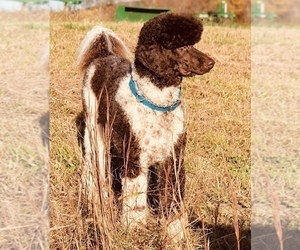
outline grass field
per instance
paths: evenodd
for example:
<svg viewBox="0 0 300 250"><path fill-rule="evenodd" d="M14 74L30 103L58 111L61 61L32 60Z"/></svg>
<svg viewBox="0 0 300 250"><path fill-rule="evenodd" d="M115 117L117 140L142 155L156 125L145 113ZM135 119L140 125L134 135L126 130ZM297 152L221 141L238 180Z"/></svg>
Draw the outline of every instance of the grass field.
<svg viewBox="0 0 300 250"><path fill-rule="evenodd" d="M183 99L187 116L188 143L186 153L187 182L185 202L188 208L188 212L198 239L197 245L204 247L204 239L209 239L211 249L237 249L237 238L242 249L250 249L250 215L251 207L250 182L250 29L245 27L230 27L206 26L202 40L196 47L212 56L217 63L211 73L200 77L185 79L183 83ZM66 249L65 248L85 249L93 234L86 231L87 221L78 211L80 207L78 203L79 189L79 173L78 168L81 162L80 149L77 144L75 120L81 109L81 90L82 78L75 66L76 53L80 42L88 30L99 23L112 29L122 38L133 53L142 23L114 22L100 22L97 13L92 12L75 14L52 14L51 19L50 99L51 113L51 150L50 154L51 162L50 194L51 210L50 248ZM157 238L156 233L149 230L144 233L144 240L139 240L121 231L113 234L115 249L161 249L152 240ZM205 228L203 232L202 222Z"/></svg>
<svg viewBox="0 0 300 250"><path fill-rule="evenodd" d="M193 237L187 249L193 249L197 245L199 249L250 249L250 240L254 249L299 249L300 222L299 141L300 104L298 51L300 47L299 27L262 26L248 27L225 27L206 24L202 40L196 47L212 56L216 62L214 69L207 75L183 80L183 97L187 118L188 142L186 154L187 181L185 202L193 231ZM50 34L51 42L50 74L51 136L50 165L50 213L48 218L47 190L48 186L48 153L42 142L39 121L48 109L48 77L39 66L43 48L48 39L48 15L39 15L35 13L1 14L0 46L1 51L0 118L0 249L95 249L90 247L95 241L96 230L90 227L91 220L81 213L80 176L81 153L77 142L75 120L81 109L81 90L82 78L75 66L76 51L81 40L89 29L100 23L112 29L122 38L133 52L142 23L99 21L99 14L104 14L96 9L83 12L52 14ZM158 229L149 227L133 235L121 229L109 233L112 243L111 249L166 249L160 241ZM47 226L50 218L50 230Z"/></svg>
<svg viewBox="0 0 300 250"><path fill-rule="evenodd" d="M272 249L298 249L300 245L299 237L300 233L300 206L299 202L300 196L299 190L300 186L299 178L300 152L299 130L300 126L300 111L299 65L296 51L300 50L300 43L299 26L289 27L278 26L269 28L256 26L252 28L251 74L252 102L251 116L252 122L252 146L251 150L252 154L252 247L259 249L265 248Z"/></svg>
<svg viewBox="0 0 300 250"><path fill-rule="evenodd" d="M26 13L12 14L0 13L1 22L0 43L1 58L0 67L0 108L1 112L0 117L0 249L45 249L47 245L48 233L48 215L47 211L48 203L47 197L48 169L48 153L41 140L41 129L39 125L39 121L43 114L48 111L48 74L44 72L41 66L41 56L49 35L48 18L45 13L33 14Z"/></svg>

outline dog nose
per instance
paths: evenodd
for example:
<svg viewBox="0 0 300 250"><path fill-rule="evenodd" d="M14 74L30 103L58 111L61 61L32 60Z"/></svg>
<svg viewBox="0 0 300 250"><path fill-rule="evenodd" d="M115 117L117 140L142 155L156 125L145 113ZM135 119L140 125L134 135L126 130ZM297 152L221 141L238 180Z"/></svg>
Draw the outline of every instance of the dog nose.
<svg viewBox="0 0 300 250"><path fill-rule="evenodd" d="M208 68L211 68L209 69L213 68L213 67L215 63L215 61L211 59L210 59L207 64Z"/></svg>

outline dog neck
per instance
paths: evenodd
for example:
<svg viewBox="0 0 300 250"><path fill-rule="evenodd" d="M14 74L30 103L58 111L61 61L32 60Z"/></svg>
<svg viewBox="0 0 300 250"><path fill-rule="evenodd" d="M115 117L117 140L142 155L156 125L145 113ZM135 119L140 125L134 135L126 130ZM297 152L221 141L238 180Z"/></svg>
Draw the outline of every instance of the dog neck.
<svg viewBox="0 0 300 250"><path fill-rule="evenodd" d="M140 76L136 68L133 68L131 74L131 78L134 84L131 84L134 86L130 86L132 93L136 92L144 98L149 102L157 106L161 107L164 112L163 107L167 107L167 106L171 107L170 110L166 109L168 111L174 110L173 107L177 107L180 103L180 99L181 87L180 85L174 86L175 85L168 86L164 86L164 88L160 88L152 82L151 76Z"/></svg>
<svg viewBox="0 0 300 250"><path fill-rule="evenodd" d="M162 89L173 86L179 88L181 84L182 80L182 76L178 75L162 75L164 76L157 75L144 66L140 61L136 60L135 59L134 66L136 72L141 78L146 77L150 79L151 83L155 85L157 87L162 90Z"/></svg>

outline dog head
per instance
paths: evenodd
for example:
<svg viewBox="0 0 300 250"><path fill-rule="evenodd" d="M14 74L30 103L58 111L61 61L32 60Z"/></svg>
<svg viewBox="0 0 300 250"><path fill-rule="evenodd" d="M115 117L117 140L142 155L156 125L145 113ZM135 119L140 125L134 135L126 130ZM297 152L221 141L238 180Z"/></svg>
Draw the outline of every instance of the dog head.
<svg viewBox="0 0 300 250"><path fill-rule="evenodd" d="M187 76L201 75L209 72L214 67L214 60L205 54L193 47L194 44L200 41L203 27L199 20L191 16L169 13L165 13L154 18L145 23L140 32L135 54L135 60L141 63L156 75L161 76L171 75L189 77Z"/></svg>

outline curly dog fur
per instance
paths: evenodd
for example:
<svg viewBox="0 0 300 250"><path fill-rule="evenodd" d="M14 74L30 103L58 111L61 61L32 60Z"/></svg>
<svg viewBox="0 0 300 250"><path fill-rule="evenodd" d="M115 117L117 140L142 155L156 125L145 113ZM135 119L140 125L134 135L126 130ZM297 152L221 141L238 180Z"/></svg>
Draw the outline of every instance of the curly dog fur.
<svg viewBox="0 0 300 250"><path fill-rule="evenodd" d="M100 170L99 181L104 183L108 173L113 176L112 188L121 204L120 219L127 225L134 226L140 222L145 224L149 211L156 213L169 220L168 232L171 237L182 239L185 225L181 209L184 192L185 173L183 162L183 154L186 141L183 106L180 102L180 88L183 77L206 74L215 66L213 59L193 47L201 38L203 27L199 20L191 16L168 13L159 15L145 23L140 32L135 52L134 63L130 62L129 51L125 45L111 30L98 26L94 27L85 37L79 50L78 62L85 74L83 82L83 109L84 117L83 142L85 162L85 179L89 179L95 162ZM111 172L107 173L107 158L105 154L109 151ZM129 83L135 85L140 96L136 96ZM105 138L109 134L109 145ZM144 102L149 102L151 107L147 106ZM94 182L90 179L90 188ZM157 106L162 110L154 110Z"/></svg>

